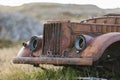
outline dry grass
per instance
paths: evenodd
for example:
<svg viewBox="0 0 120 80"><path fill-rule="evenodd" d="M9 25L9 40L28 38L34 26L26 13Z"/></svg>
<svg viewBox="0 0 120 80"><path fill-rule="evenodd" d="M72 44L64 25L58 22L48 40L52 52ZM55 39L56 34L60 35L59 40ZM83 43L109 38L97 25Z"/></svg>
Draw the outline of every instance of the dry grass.
<svg viewBox="0 0 120 80"><path fill-rule="evenodd" d="M6 74L11 74L14 70L14 69L18 68L19 69L25 69L26 67L26 70L28 66L22 65L16 65L11 62L12 58L16 56L18 51L20 48L20 46L15 46L17 47L7 48L0 49L0 66L1 64L0 69L0 76L4 76L2 77L0 77L1 78L5 78L5 75L7 78Z"/></svg>
<svg viewBox="0 0 120 80"><path fill-rule="evenodd" d="M11 61L13 57L16 57L17 53L19 50L21 46L13 46L15 47L8 48L4 48L0 49L0 80L73 80L73 77L74 79L77 73L76 71L71 69L72 68L67 68L57 67L50 65L52 66L48 65L42 65L42 67L44 67L48 70L43 70L39 68L36 68L31 65L19 64L13 64Z"/></svg>
<svg viewBox="0 0 120 80"><path fill-rule="evenodd" d="M7 48L0 49L0 66L1 64L0 69L0 76L3 76L1 77L0 78L0 80L2 79L3 80L9 79L9 76L13 76L11 75L15 76L12 74L17 73L21 73L22 71L29 72L34 69L32 67L31 65L24 65L18 64L20 65L16 64L13 64L11 60L12 60L13 57L16 57L17 53L19 50L21 46L15 46L17 47Z"/></svg>
<svg viewBox="0 0 120 80"><path fill-rule="evenodd" d="M0 80L74 80L75 77L80 76L89 76L87 75L86 75L86 71L90 70L91 71L89 75L91 76L95 76L100 77L98 76L99 72L100 71L98 71L94 68L82 68L83 70L83 72L78 72L78 71L68 67L68 68L61 67L57 67L50 65L40 65L45 68L47 69L45 70L40 69L42 68L36 68L31 65L23 64L13 64L11 61L14 56L15 58L18 52L21 47L22 46L17 45L17 46L6 48L1 48L0 51ZM107 71L105 75L108 76L112 75L108 72ZM112 79L114 78L110 79L111 80L118 80L116 79Z"/></svg>

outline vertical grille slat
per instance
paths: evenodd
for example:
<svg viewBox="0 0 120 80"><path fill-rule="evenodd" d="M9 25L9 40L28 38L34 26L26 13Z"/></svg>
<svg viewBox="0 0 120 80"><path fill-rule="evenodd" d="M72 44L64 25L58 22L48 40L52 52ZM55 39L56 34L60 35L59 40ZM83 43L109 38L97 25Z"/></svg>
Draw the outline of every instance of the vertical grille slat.
<svg viewBox="0 0 120 80"><path fill-rule="evenodd" d="M60 42L59 36L59 32L60 34L59 29L60 31L58 24L56 24L58 28L57 29L56 31L58 32L56 34L58 35L57 38L56 43L60 43L59 40ZM56 48L57 52L56 50L57 53L61 51L59 51L59 46L58 45L60 44L56 44L56 46L57 50Z"/></svg>
<svg viewBox="0 0 120 80"><path fill-rule="evenodd" d="M45 55L50 56L48 55L53 56L61 56L61 49L60 48L61 40L60 36L61 38L61 23L48 23L50 24L45 24L44 27L44 37L43 42L44 40L43 45L43 53L41 54Z"/></svg>
<svg viewBox="0 0 120 80"><path fill-rule="evenodd" d="M61 43L61 37L59 37L61 34L61 30L60 32L61 28L61 24L60 23L56 25L58 25L58 43ZM62 53L61 52L60 50L61 50L60 46L62 45L58 44L58 52Z"/></svg>
<svg viewBox="0 0 120 80"><path fill-rule="evenodd" d="M56 42L57 40L57 32L56 34L57 30L56 29L58 28L56 24L56 27L54 24L54 32L55 36L54 43L58 43ZM56 49L57 51L57 46L56 45L58 44L55 44L54 47L54 55L57 54Z"/></svg>

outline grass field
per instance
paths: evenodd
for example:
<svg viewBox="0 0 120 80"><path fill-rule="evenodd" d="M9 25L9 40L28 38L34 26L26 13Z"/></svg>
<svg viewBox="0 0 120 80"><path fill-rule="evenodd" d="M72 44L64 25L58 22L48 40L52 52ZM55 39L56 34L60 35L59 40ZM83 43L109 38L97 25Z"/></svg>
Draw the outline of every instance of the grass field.
<svg viewBox="0 0 120 80"><path fill-rule="evenodd" d="M0 51L0 80L72 80L76 77L77 73L76 71L70 68L57 67L50 65L40 65L43 67L47 69L45 70L43 70L39 68L36 68L31 65L18 64L14 64L11 62L12 58L16 56L21 46L16 46L12 47L6 48L1 48Z"/></svg>
<svg viewBox="0 0 120 80"><path fill-rule="evenodd" d="M41 66L46 69L44 70L40 68L36 68L31 65L23 64L13 64L11 61L14 56L15 58L18 52L21 47L20 45L13 45L11 43L9 47L4 47L0 48L0 80L73 80L77 77L89 75L90 76L98 76L99 78L99 72L95 70L97 69L91 68L85 68L84 67L83 72L79 72L78 70L73 69L69 67L66 67L68 68L58 66L58 67L51 65L41 65ZM112 75L108 72L104 72L106 76L110 76ZM88 70L92 71L90 73L92 74L86 74ZM119 80L117 79L111 78L113 79L109 79L112 80Z"/></svg>

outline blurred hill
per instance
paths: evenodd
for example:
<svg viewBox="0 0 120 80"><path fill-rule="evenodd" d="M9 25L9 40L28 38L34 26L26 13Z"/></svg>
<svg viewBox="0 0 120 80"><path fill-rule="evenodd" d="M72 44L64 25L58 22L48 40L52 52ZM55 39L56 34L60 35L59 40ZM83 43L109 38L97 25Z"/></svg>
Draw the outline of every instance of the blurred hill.
<svg viewBox="0 0 120 80"><path fill-rule="evenodd" d="M42 34L43 29L41 23L40 25L39 21L32 17L28 16L26 16L22 14L15 12L0 12L0 39L4 39L17 40L23 40L28 39L32 36L34 35L38 35Z"/></svg>
<svg viewBox="0 0 120 80"><path fill-rule="evenodd" d="M78 22L84 19L94 17L101 16L108 13L120 13L120 8L112 9L102 9L94 5L84 5L66 4L48 3L32 3L28 4L25 4L21 6L9 7L11 6L0 6L0 38L8 38L17 40L22 39L27 39L33 35L41 34L43 29L41 22L42 23L43 23L47 21L54 20L67 20L78 21Z"/></svg>

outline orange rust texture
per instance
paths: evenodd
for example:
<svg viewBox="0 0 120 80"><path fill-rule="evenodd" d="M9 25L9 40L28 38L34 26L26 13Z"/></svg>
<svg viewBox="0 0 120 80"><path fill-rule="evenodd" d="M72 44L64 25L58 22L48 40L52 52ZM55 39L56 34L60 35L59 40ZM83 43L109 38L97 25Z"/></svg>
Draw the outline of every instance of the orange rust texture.
<svg viewBox="0 0 120 80"><path fill-rule="evenodd" d="M35 58L25 57L21 57L19 58L15 58L13 59L13 63L18 63L31 64L40 64L38 63L45 64L53 64L60 65L58 64L67 65L65 64L70 65L92 65L92 59L90 58L58 58L44 57L39 57L41 58L37 57L36 58L34 57Z"/></svg>
<svg viewBox="0 0 120 80"><path fill-rule="evenodd" d="M109 46L113 43L119 41L120 41L120 33L116 32L112 32L114 33L110 33L102 35L101 36L94 39L89 46L87 46L85 50L81 53L81 57L92 57L94 61L98 60L102 55L102 54L108 46Z"/></svg>
<svg viewBox="0 0 120 80"><path fill-rule="evenodd" d="M120 25L116 24L97 24L93 23L89 24L85 23L87 24L80 24L72 23L73 27L72 25L72 28L75 34L76 33L83 33L81 32L87 33L87 32L96 34L99 33L106 34L104 33L115 32L120 32Z"/></svg>
<svg viewBox="0 0 120 80"><path fill-rule="evenodd" d="M20 62L23 59L25 63L33 64L34 63L40 63L57 64L70 64L69 62L71 62L71 64L81 65L88 65L92 63L90 62L87 63L87 59L85 63L84 60L85 58L92 58L94 62L95 61L99 59L106 48L113 43L120 40L120 16L105 16L103 17L90 19L82 21L79 23L67 21L53 21L46 23L47 27L49 27L50 28L46 28L46 32L43 38L44 38L43 41L45 44L45 46L43 43L44 54L42 53L41 52L40 56L44 56L39 58L35 58L35 59L30 57L28 58L16 58L14 59L14 63ZM82 34L83 35L84 35L86 40L89 40L87 39L91 38L87 43L87 45L85 49L84 50L80 52L76 50L74 44L77 36ZM56 34L54 34L58 32L56 31L54 31L59 29L57 28L60 27L60 30L58 31L59 33L60 32L59 36ZM50 57L46 59L46 60L42 57L47 57L45 56ZM51 54L47 54L48 51ZM59 52L60 53L55 53L57 52ZM57 25L60 24L60 26ZM51 28L52 30L52 31L50 30ZM46 33L49 32L49 34ZM93 34L95 36L92 36ZM39 52L40 51L36 52L39 53ZM56 40L59 39L61 40ZM57 48L55 47L58 46ZM57 60L58 62L55 61ZM91 33L92 35L90 35ZM46 44L45 42L46 40ZM53 51L54 53L52 53Z"/></svg>

